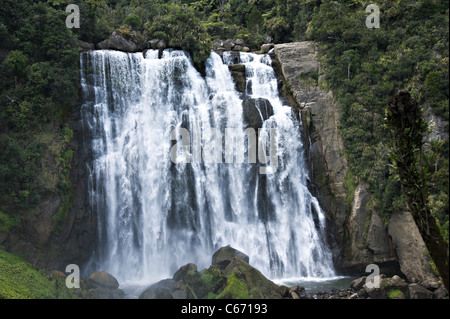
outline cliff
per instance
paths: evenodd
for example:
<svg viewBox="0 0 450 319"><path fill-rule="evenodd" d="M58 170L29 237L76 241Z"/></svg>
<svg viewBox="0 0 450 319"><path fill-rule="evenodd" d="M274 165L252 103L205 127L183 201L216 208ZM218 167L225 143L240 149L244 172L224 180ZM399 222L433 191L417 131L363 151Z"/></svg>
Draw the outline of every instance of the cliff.
<svg viewBox="0 0 450 319"><path fill-rule="evenodd" d="M295 108L299 109L305 129L309 135L311 164L310 168L320 203L328 215L329 236L328 241L333 250L336 266L342 271L354 274L364 274L367 265L374 263L380 267L382 273L393 275L397 273L403 275L411 282L436 280L430 266L430 258L424 252L424 244L415 224L408 212L393 214L387 222L382 221L372 202L373 196L363 183L355 184L349 171L339 127L340 123L340 114L339 107L327 85L326 76L321 68L318 56L318 47L314 42L306 41L275 45L272 57L283 82L283 90Z"/></svg>

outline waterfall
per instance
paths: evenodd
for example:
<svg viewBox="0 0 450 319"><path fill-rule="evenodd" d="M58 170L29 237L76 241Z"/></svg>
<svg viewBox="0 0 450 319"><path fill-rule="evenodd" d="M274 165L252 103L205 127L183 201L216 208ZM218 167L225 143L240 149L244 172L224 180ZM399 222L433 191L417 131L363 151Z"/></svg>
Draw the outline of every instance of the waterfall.
<svg viewBox="0 0 450 319"><path fill-rule="evenodd" d="M308 172L305 162L299 121L292 114L291 108L283 104L278 94L277 83L269 56L240 52L239 61L245 65L247 93L243 95L237 92L227 64L232 63L228 52L222 57L213 52L206 62L206 74L203 78L193 66L188 55L181 51L166 49L160 58L157 51L151 49L144 54L102 50L82 54L80 58L83 95L82 119L91 141L92 162L88 163L90 207L98 219L98 246L92 258L93 268L107 270L120 281L152 282L169 277L181 266L187 263L196 263L200 270L210 265L213 251L227 244L249 255L251 264L271 279L290 277L329 277L334 275L331 254L325 242L325 217L316 198L307 189ZM269 101L274 113L263 122L262 130L256 132L259 147L270 153L266 146L273 145L276 152L254 162L249 160L251 133L246 139L239 139L246 131L242 101L250 98ZM243 156L227 157L227 151L244 149ZM230 141L245 141L241 148L228 148Z"/></svg>

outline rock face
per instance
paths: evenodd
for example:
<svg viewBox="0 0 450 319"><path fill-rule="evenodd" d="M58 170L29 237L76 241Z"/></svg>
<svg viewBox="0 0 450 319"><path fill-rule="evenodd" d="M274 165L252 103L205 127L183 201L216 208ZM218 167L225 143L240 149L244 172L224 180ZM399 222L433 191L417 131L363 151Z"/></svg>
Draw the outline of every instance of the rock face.
<svg viewBox="0 0 450 319"><path fill-rule="evenodd" d="M364 273L369 261L376 264L380 267L381 272L392 276L398 272L396 253L379 215L376 211L366 209L371 196L367 189L361 184L356 187L350 212L346 222L345 249L346 253L344 263L345 268L358 273Z"/></svg>
<svg viewBox="0 0 450 319"><path fill-rule="evenodd" d="M316 57L317 53L315 43L310 41L275 45L273 55L274 65L278 70L283 80L282 90L289 99L294 107L301 110L302 120L305 131L310 135L311 144L310 146L312 163L311 172L317 188L317 196L322 206L332 220L329 224L330 233L328 241L335 257L341 255L344 238L344 226L347 214L347 192L344 186L344 181L347 174L348 166L344 154L343 142L339 132L339 108L333 97L332 92L326 90L318 83L317 78L321 71ZM334 263L339 267L343 261L337 258Z"/></svg>

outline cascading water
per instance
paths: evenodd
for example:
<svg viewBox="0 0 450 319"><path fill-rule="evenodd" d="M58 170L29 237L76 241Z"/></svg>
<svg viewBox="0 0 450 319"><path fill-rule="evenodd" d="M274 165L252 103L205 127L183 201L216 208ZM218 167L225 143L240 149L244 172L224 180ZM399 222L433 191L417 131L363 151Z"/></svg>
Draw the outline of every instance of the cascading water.
<svg viewBox="0 0 450 319"><path fill-rule="evenodd" d="M306 187L308 175L305 163L299 122L291 114L291 108L284 105L278 95L277 84L269 56L246 53L240 53L240 63L245 64L247 84L246 98L265 98L273 106L273 115L262 124L265 129L276 129L276 170L264 175L257 170L265 163L243 163L227 160L217 150L226 143L227 131L243 132L246 126L243 116L242 98L236 90L227 64L231 63L230 55L225 53L223 59L214 52L206 62L206 75L204 79L193 67L188 56L183 51L165 50L159 59L158 51L150 50L146 54L111 51L95 51L81 55L82 84L84 99L82 110L84 124L92 139L92 163L88 163L90 174L89 184L91 207L98 217L99 246L93 257L93 267L97 270L104 269L118 278L119 282L137 282L148 283L172 276L179 267L187 263L196 263L200 269L210 266L212 253L222 246L229 245L249 255L251 264L268 277L274 279L286 277L334 277L331 253L324 242L325 220L317 199L312 196ZM183 132L189 132L187 148L173 150Z"/></svg>

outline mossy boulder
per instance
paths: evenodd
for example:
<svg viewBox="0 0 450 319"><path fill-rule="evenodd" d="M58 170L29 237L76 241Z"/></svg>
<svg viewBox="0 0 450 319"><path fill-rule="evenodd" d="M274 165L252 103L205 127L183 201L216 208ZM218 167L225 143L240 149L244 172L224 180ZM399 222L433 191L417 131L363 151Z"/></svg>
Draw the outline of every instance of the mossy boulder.
<svg viewBox="0 0 450 319"><path fill-rule="evenodd" d="M217 297L222 298L226 298L234 296L244 296L244 298L255 299L278 299L282 298L279 286L268 279L259 271L240 258L234 257L230 264L226 268L223 272L227 279L227 285L222 294ZM246 287L248 294L243 293L244 287Z"/></svg>
<svg viewBox="0 0 450 319"><path fill-rule="evenodd" d="M390 293L393 291L398 291L402 292L404 296L409 297L408 285L403 279L396 275L392 277L386 277L383 273L380 277L379 287L372 287L366 283L363 287L370 298L375 299L388 299L392 294L399 295L398 293Z"/></svg>

